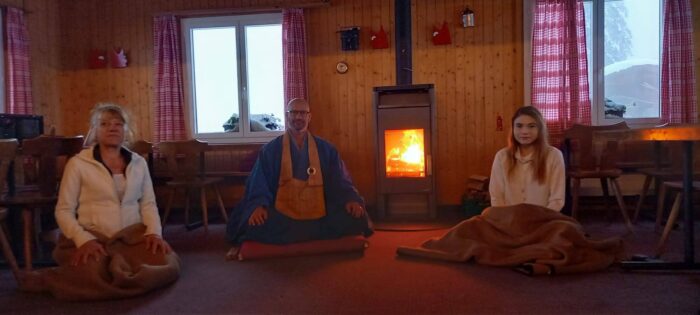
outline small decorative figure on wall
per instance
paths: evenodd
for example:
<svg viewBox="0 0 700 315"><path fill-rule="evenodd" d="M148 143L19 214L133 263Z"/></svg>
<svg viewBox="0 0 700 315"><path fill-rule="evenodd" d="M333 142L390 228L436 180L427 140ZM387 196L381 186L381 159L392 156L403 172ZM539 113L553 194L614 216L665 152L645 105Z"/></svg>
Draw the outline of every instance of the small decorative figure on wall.
<svg viewBox="0 0 700 315"><path fill-rule="evenodd" d="M451 38L448 26L448 24L445 20L441 28L433 27L432 40L434 45L447 45L451 44Z"/></svg>
<svg viewBox="0 0 700 315"><path fill-rule="evenodd" d="M116 48L111 51L110 56L111 67L114 68L123 68L127 67L127 63L128 63L126 55L123 48Z"/></svg>
<svg viewBox="0 0 700 315"><path fill-rule="evenodd" d="M359 38L360 28L356 26L346 27L340 30L341 38L341 49L344 51L353 51L359 49Z"/></svg>
<svg viewBox="0 0 700 315"><path fill-rule="evenodd" d="M107 64L107 55L105 50L95 49L94 49L89 52L88 59L88 68L91 69L96 69L105 68Z"/></svg>
<svg viewBox="0 0 700 315"><path fill-rule="evenodd" d="M385 49L389 47L389 45L387 35L382 26L381 25L379 31L375 32L372 29L370 39L371 45L373 49Z"/></svg>
<svg viewBox="0 0 700 315"><path fill-rule="evenodd" d="M471 9L467 7L462 13L461 19L462 25L462 27L466 28L469 27L474 27L475 25L475 20L474 13Z"/></svg>

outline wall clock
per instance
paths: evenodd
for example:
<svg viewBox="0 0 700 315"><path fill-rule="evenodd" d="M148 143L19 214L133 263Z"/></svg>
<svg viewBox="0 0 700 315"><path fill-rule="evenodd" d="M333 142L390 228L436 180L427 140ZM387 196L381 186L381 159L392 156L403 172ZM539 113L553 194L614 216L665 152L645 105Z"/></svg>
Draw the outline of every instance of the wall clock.
<svg viewBox="0 0 700 315"><path fill-rule="evenodd" d="M343 74L347 72L348 70L348 66L346 62L342 61L340 62L338 62L336 66L336 71L341 74Z"/></svg>

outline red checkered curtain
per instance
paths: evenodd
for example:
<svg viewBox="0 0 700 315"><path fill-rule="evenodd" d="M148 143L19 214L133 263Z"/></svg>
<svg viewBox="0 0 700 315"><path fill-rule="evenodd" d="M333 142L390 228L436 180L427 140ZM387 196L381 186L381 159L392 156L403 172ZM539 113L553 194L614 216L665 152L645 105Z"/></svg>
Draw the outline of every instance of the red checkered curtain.
<svg viewBox="0 0 700 315"><path fill-rule="evenodd" d="M296 98L306 98L306 40L305 25L303 9L285 9L283 12L282 34L283 40L283 60L284 100L286 105L289 100Z"/></svg>
<svg viewBox="0 0 700 315"><path fill-rule="evenodd" d="M550 143L557 146L561 143L564 130L569 129L574 123L591 125L591 106L589 91L586 49L585 24L583 4L580 0L537 0L535 6L532 41L532 72L531 99L532 105L541 111L547 123L550 135Z"/></svg>
<svg viewBox="0 0 700 315"><path fill-rule="evenodd" d="M156 16L153 22L155 79L156 83L155 90L154 142L182 140L186 139L186 134L184 116L184 98L182 74L179 28L179 20L174 16Z"/></svg>
<svg viewBox="0 0 700 315"><path fill-rule="evenodd" d="M697 123L697 116L693 51L693 30L690 0L665 0L664 5L664 27L662 57L662 69L661 80L662 88L661 111L662 121L670 123Z"/></svg>
<svg viewBox="0 0 700 315"><path fill-rule="evenodd" d="M27 28L22 10L15 8L7 7L6 11L4 28L5 32L6 46L6 112L16 114L33 114L33 106L31 76L30 65L29 40Z"/></svg>

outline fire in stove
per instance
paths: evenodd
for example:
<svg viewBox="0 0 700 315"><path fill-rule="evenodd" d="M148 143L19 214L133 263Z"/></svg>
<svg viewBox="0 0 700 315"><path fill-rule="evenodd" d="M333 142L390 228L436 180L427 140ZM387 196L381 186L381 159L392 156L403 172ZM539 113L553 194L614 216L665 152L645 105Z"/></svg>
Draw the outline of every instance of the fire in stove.
<svg viewBox="0 0 700 315"><path fill-rule="evenodd" d="M407 129L405 130L385 130L386 173L386 177L426 177L424 139L424 129Z"/></svg>

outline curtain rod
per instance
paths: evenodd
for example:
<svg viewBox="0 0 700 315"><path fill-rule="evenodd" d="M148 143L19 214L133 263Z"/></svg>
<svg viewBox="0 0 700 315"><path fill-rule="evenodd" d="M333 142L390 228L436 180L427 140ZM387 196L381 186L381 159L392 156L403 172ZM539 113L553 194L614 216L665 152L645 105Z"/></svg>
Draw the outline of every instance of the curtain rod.
<svg viewBox="0 0 700 315"><path fill-rule="evenodd" d="M330 0L320 0L320 1L296 4L284 4L272 6L251 7L231 8L213 9L191 10L171 11L157 12L152 15L155 16L172 15L177 16L188 16L186 17L195 16L216 15L242 13L252 13L276 11L288 8L311 8L326 7L330 6Z"/></svg>

